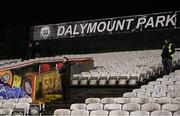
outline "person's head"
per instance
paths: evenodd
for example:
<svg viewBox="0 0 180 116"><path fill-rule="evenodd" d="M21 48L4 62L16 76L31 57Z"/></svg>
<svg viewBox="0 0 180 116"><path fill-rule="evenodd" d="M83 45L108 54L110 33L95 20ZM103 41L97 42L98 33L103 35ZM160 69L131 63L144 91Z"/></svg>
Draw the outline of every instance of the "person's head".
<svg viewBox="0 0 180 116"><path fill-rule="evenodd" d="M165 39L164 43L165 41L165 44L168 44L172 41L169 39Z"/></svg>
<svg viewBox="0 0 180 116"><path fill-rule="evenodd" d="M35 42L36 47L37 46L41 44L37 41L38 42Z"/></svg>
<svg viewBox="0 0 180 116"><path fill-rule="evenodd" d="M29 42L28 47L32 47L32 43L30 43Z"/></svg>
<svg viewBox="0 0 180 116"><path fill-rule="evenodd" d="M68 60L68 58L67 57L63 57L63 63L67 62Z"/></svg>

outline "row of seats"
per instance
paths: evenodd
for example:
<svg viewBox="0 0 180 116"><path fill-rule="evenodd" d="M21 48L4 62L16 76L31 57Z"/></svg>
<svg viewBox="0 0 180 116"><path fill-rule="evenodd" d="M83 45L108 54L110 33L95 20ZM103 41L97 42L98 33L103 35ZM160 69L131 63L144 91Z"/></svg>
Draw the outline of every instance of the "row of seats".
<svg viewBox="0 0 180 116"><path fill-rule="evenodd" d="M66 57L70 57L68 58L75 57L89 57L89 56L93 57L94 61L94 65L96 68L87 72L82 72L79 74L74 74L71 80L71 84L74 86L84 85L86 86L103 85L107 86L110 85L136 85L139 83L137 82L142 82L146 79L148 80L150 76L155 76L155 74L160 74L162 70L162 65L160 57L161 50L146 50L142 51L133 51L115 52L103 53L95 54L91 54L71 55L63 55Z"/></svg>
<svg viewBox="0 0 180 116"><path fill-rule="evenodd" d="M91 103L86 105L85 103L73 103L75 104L71 104L70 109L71 110L86 110L90 111L97 110L105 110L109 111L114 110L120 110L129 111L129 112L138 110L147 111L151 112L157 110L163 110L174 111L172 112L176 111L179 111L180 109L180 104L174 104L170 103L164 104L161 106L160 104L156 103L147 103L143 104L133 103L117 104L107 104L95 103Z"/></svg>
<svg viewBox="0 0 180 116"><path fill-rule="evenodd" d="M17 63L22 61L22 59L3 59L5 60L0 60L0 66L9 65L13 63Z"/></svg>
<svg viewBox="0 0 180 116"><path fill-rule="evenodd" d="M3 110L4 108L5 112L8 108L8 112L9 110L8 114L13 112L13 111L17 109L21 109L26 113L24 114L29 114L30 104L26 102L19 103L15 103L11 102L13 103L7 103L1 104L1 109ZM6 113L7 113L7 112L6 112Z"/></svg>
<svg viewBox="0 0 180 116"><path fill-rule="evenodd" d="M28 103L32 103L32 98L30 97L24 97L22 98L13 98L5 99L1 98L0 100L0 104L7 103L22 103L27 102Z"/></svg>
<svg viewBox="0 0 180 116"><path fill-rule="evenodd" d="M128 85L136 85L139 79L139 77L136 73L136 75L130 74L112 75L108 76L108 73L105 77L104 74L100 75L92 76L88 74L81 76L83 75L77 74L72 76L74 77L71 80L71 85L74 86L82 85L87 86L87 85L92 86L97 86L95 85L104 86L108 85L112 86L119 85L119 86Z"/></svg>
<svg viewBox="0 0 180 116"><path fill-rule="evenodd" d="M3 99L1 97L0 102L0 115L7 115L9 116L14 115L12 116L17 115L25 116L28 115L39 115L42 108L41 109L41 104L37 103L39 104L35 103L32 103L32 98L28 97L26 98L19 98L19 99L17 98Z"/></svg>
<svg viewBox="0 0 180 116"><path fill-rule="evenodd" d="M110 111L102 110L96 110L92 111L84 110L72 110L72 111L68 109L57 109L56 111L55 109L54 116L178 116L180 115L180 111L173 112L173 113L169 111L165 110L157 110L152 112L144 111L134 111L130 112L121 110L114 110Z"/></svg>
<svg viewBox="0 0 180 116"><path fill-rule="evenodd" d="M156 98L141 96L143 97L136 98L138 97L133 97L129 98L123 97L110 98L106 98L106 97L101 99L99 98L86 98L85 102L82 104L86 103L85 104L95 103L108 104L123 104L121 105L128 103L136 103L141 104L152 103L156 103L161 105L166 104L180 104L180 97L174 98L160 97L162 98Z"/></svg>

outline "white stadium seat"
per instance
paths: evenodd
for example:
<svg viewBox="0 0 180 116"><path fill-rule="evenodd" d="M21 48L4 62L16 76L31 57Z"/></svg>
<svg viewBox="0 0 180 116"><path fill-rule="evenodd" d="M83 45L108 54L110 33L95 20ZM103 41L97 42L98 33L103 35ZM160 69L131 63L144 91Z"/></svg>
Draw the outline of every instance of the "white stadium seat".
<svg viewBox="0 0 180 116"><path fill-rule="evenodd" d="M95 110L90 112L90 116L108 116L108 111L100 110Z"/></svg>
<svg viewBox="0 0 180 116"><path fill-rule="evenodd" d="M56 109L53 114L53 116L70 116L71 111L69 110L71 109Z"/></svg>
<svg viewBox="0 0 180 116"><path fill-rule="evenodd" d="M85 110L86 108L86 104L84 103L74 103L70 105L70 109L73 110Z"/></svg>
<svg viewBox="0 0 180 116"><path fill-rule="evenodd" d="M86 104L93 103L100 103L101 101L101 99L99 98L86 98L85 102Z"/></svg>
<svg viewBox="0 0 180 116"><path fill-rule="evenodd" d="M162 110L166 110L174 112L176 111L180 111L180 105L178 104L165 104L163 105L162 106Z"/></svg>
<svg viewBox="0 0 180 116"><path fill-rule="evenodd" d="M173 116L180 116L180 111L177 111L173 113Z"/></svg>
<svg viewBox="0 0 180 116"><path fill-rule="evenodd" d="M131 98L118 97L117 99L116 97L116 103L119 104L123 104L130 103L131 102Z"/></svg>
<svg viewBox="0 0 180 116"><path fill-rule="evenodd" d="M24 109L26 114L29 114L30 104L26 102L19 102L21 103L16 103L15 105L15 109L16 108Z"/></svg>
<svg viewBox="0 0 180 116"><path fill-rule="evenodd" d="M87 110L73 110L72 109L71 114L70 116L89 116L89 111Z"/></svg>
<svg viewBox="0 0 180 116"><path fill-rule="evenodd" d="M88 103L86 109L90 111L93 110L103 110L103 104L99 103L90 103L89 105Z"/></svg>
<svg viewBox="0 0 180 116"><path fill-rule="evenodd" d="M130 116L150 116L150 113L147 111L134 111L130 113Z"/></svg>
<svg viewBox="0 0 180 116"><path fill-rule="evenodd" d="M161 105L156 103L145 103L147 104L142 104L141 109L143 111L147 111L152 112L153 111L160 110L161 109Z"/></svg>
<svg viewBox="0 0 180 116"><path fill-rule="evenodd" d="M171 112L166 110L159 110L151 112L151 116L173 116Z"/></svg>
<svg viewBox="0 0 180 116"><path fill-rule="evenodd" d="M150 103L151 102L151 98L149 97L136 97L134 98L130 98L132 103L136 103L141 104Z"/></svg>
<svg viewBox="0 0 180 116"><path fill-rule="evenodd" d="M104 110L108 111L115 110L121 110L122 105L120 104L105 104L104 106Z"/></svg>
<svg viewBox="0 0 180 116"><path fill-rule="evenodd" d="M136 93L132 92L125 92L123 95L123 97L128 98L136 97Z"/></svg>
<svg viewBox="0 0 180 116"><path fill-rule="evenodd" d="M128 111L118 110L113 110L109 112L109 116L129 116L129 112Z"/></svg>
<svg viewBox="0 0 180 116"><path fill-rule="evenodd" d="M23 102L32 103L32 98L30 97L26 98L19 98L19 101L17 102Z"/></svg>
<svg viewBox="0 0 180 116"><path fill-rule="evenodd" d="M133 111L140 110L140 105L136 103L128 103L123 105L122 110L129 111Z"/></svg>
<svg viewBox="0 0 180 116"><path fill-rule="evenodd" d="M162 98L152 98L152 103L157 103L161 105L166 104L167 104L171 103L172 99L170 98L164 97L160 97Z"/></svg>
<svg viewBox="0 0 180 116"><path fill-rule="evenodd" d="M107 97L103 98L101 100L102 105L103 104L111 104L116 103L116 98L112 98Z"/></svg>

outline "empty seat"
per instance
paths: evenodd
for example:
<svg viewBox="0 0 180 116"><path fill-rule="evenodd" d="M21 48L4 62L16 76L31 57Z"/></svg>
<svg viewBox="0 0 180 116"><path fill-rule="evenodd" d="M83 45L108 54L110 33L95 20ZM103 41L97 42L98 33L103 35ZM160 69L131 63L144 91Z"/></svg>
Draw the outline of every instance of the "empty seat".
<svg viewBox="0 0 180 116"><path fill-rule="evenodd" d="M0 103L4 103L8 100L2 99L4 98L0 96Z"/></svg>
<svg viewBox="0 0 180 116"><path fill-rule="evenodd" d="M90 75L83 75L80 80L80 85L82 85L87 86L88 84L88 80L89 82Z"/></svg>
<svg viewBox="0 0 180 116"><path fill-rule="evenodd" d="M73 110L72 109L71 114L70 116L89 116L89 111L87 110Z"/></svg>
<svg viewBox="0 0 180 116"><path fill-rule="evenodd" d="M147 111L151 112L156 110L160 110L161 109L161 105L156 103L145 103L147 104L142 104L141 109L143 111Z"/></svg>
<svg viewBox="0 0 180 116"><path fill-rule="evenodd" d="M0 115L4 115L5 116L6 114L6 113L5 109L0 109Z"/></svg>
<svg viewBox="0 0 180 116"><path fill-rule="evenodd" d="M23 102L32 103L32 98L30 97L26 98L19 98L19 101L17 102Z"/></svg>
<svg viewBox="0 0 180 116"><path fill-rule="evenodd" d="M136 97L136 93L132 92L127 92L123 94L123 97L128 98Z"/></svg>
<svg viewBox="0 0 180 116"><path fill-rule="evenodd" d="M180 92L180 88L175 88L174 91L176 92Z"/></svg>
<svg viewBox="0 0 180 116"><path fill-rule="evenodd" d="M108 116L108 111L100 110L95 110L90 112L90 116Z"/></svg>
<svg viewBox="0 0 180 116"><path fill-rule="evenodd" d="M137 97L139 98L144 97L151 97L151 94L148 92L143 93L145 92L140 92L142 93L137 93Z"/></svg>
<svg viewBox="0 0 180 116"><path fill-rule="evenodd" d="M70 111L71 113L70 109L56 109L53 114L55 116L70 116Z"/></svg>
<svg viewBox="0 0 180 116"><path fill-rule="evenodd" d="M180 81L175 81L174 84L176 85L180 85Z"/></svg>
<svg viewBox="0 0 180 116"><path fill-rule="evenodd" d="M26 102L20 102L22 103L17 103L15 104L15 108L20 109L24 109L26 114L29 114L30 104Z"/></svg>
<svg viewBox="0 0 180 116"><path fill-rule="evenodd" d="M173 98L180 97L180 92L176 91L172 92L168 92L167 94L167 97Z"/></svg>
<svg viewBox="0 0 180 116"><path fill-rule="evenodd" d="M103 110L103 104L99 103L90 103L89 105L88 103L86 109L90 111L93 110Z"/></svg>
<svg viewBox="0 0 180 116"><path fill-rule="evenodd" d="M86 104L93 103L100 103L101 101L101 99L99 98L86 98L85 102Z"/></svg>
<svg viewBox="0 0 180 116"><path fill-rule="evenodd" d="M172 99L172 104L180 104L180 97L175 97L177 98Z"/></svg>
<svg viewBox="0 0 180 116"><path fill-rule="evenodd" d="M155 80L161 83L164 79L162 78L158 78Z"/></svg>
<svg viewBox="0 0 180 116"><path fill-rule="evenodd" d="M128 103L123 105L122 110L129 111L133 111L140 110L140 105L136 103Z"/></svg>
<svg viewBox="0 0 180 116"><path fill-rule="evenodd" d="M119 104L124 104L132 102L131 101L131 99L129 98L119 97L117 98L116 99L116 103Z"/></svg>
<svg viewBox="0 0 180 116"><path fill-rule="evenodd" d="M167 86L165 85L156 85L155 84L154 89L159 89L159 91L167 89Z"/></svg>
<svg viewBox="0 0 180 116"><path fill-rule="evenodd" d="M89 85L94 86L98 84L99 77L94 77L96 76L92 77L89 79Z"/></svg>
<svg viewBox="0 0 180 116"><path fill-rule="evenodd" d="M178 104L166 104L162 105L162 110L166 110L176 112L174 111L179 111L180 109L180 105Z"/></svg>
<svg viewBox="0 0 180 116"><path fill-rule="evenodd" d="M11 103L14 102L12 103L17 103L19 99L17 98L11 98L6 101Z"/></svg>
<svg viewBox="0 0 180 116"><path fill-rule="evenodd" d="M120 87L121 86L127 85L128 77L130 75L123 75L123 74L119 76L117 83Z"/></svg>
<svg viewBox="0 0 180 116"><path fill-rule="evenodd" d="M180 116L180 111L177 111L173 113L173 116Z"/></svg>
<svg viewBox="0 0 180 116"><path fill-rule="evenodd" d="M118 76L109 76L109 78L107 84L112 86L117 85Z"/></svg>
<svg viewBox="0 0 180 116"><path fill-rule="evenodd" d="M162 84L158 81L151 81L147 84L150 85L154 85L152 86L156 85L158 85Z"/></svg>
<svg viewBox="0 0 180 116"><path fill-rule="evenodd" d="M76 86L79 85L80 80L81 78L81 74L74 74L72 78L71 79L71 84L72 86Z"/></svg>
<svg viewBox="0 0 180 116"><path fill-rule="evenodd" d="M116 98L110 98L106 97L108 98L102 98L101 101L102 104L111 104L116 103Z"/></svg>
<svg viewBox="0 0 180 116"><path fill-rule="evenodd" d="M106 77L101 77L100 76L98 85L102 86L107 85L107 82L108 78Z"/></svg>
<svg viewBox="0 0 180 116"><path fill-rule="evenodd" d="M109 116L129 116L129 112L127 111L117 110L113 110L109 112Z"/></svg>
<svg viewBox="0 0 180 116"><path fill-rule="evenodd" d="M161 105L166 104L172 103L171 102L171 98L163 97L161 98L152 98L152 103L157 103Z"/></svg>
<svg viewBox="0 0 180 116"><path fill-rule="evenodd" d="M151 95L152 98L159 98L166 97L166 93L164 91L160 92L162 91L158 92L153 92Z"/></svg>
<svg viewBox="0 0 180 116"><path fill-rule="evenodd" d="M135 97L136 98L130 98L132 103L136 103L141 104L150 103L151 102L151 98L149 97L143 97L139 98Z"/></svg>
<svg viewBox="0 0 180 116"><path fill-rule="evenodd" d="M25 109L19 108L15 108L14 110L13 108L12 115L13 116L26 116L27 115L25 111Z"/></svg>
<svg viewBox="0 0 180 116"><path fill-rule="evenodd" d="M168 88L169 90L170 88L171 92L175 91L176 88L180 88L180 85L169 85Z"/></svg>
<svg viewBox="0 0 180 116"><path fill-rule="evenodd" d="M6 114L6 116L12 116L13 109L7 108L3 108L2 114L3 113L5 112ZM0 113L0 115L1 115L1 114Z"/></svg>
<svg viewBox="0 0 180 116"><path fill-rule="evenodd" d="M151 112L151 116L172 116L172 113L170 111L164 110L159 110Z"/></svg>
<svg viewBox="0 0 180 116"><path fill-rule="evenodd" d="M122 105L120 104L105 104L104 106L104 110L110 111L113 110L121 110Z"/></svg>
<svg viewBox="0 0 180 116"><path fill-rule="evenodd" d="M139 80L139 75L137 74L131 74L128 80L128 85L132 86L133 84L133 86L136 85L137 85L137 81L139 81L138 78Z"/></svg>
<svg viewBox="0 0 180 116"><path fill-rule="evenodd" d="M150 116L150 113L147 111L134 111L130 113L130 116Z"/></svg>
<svg viewBox="0 0 180 116"><path fill-rule="evenodd" d="M3 105L3 108L7 108L14 109L16 104L16 103L5 102Z"/></svg>
<svg viewBox="0 0 180 116"><path fill-rule="evenodd" d="M145 92L145 89L133 89L132 93L133 92L136 93L136 94L141 92Z"/></svg>
<svg viewBox="0 0 180 116"><path fill-rule="evenodd" d="M153 93L159 93L159 89L146 89L146 93L147 92L152 94Z"/></svg>
<svg viewBox="0 0 180 116"><path fill-rule="evenodd" d="M74 103L70 105L70 109L73 110L85 110L86 108L86 104L84 103Z"/></svg>
<svg viewBox="0 0 180 116"><path fill-rule="evenodd" d="M167 85L165 86L172 85L174 84L174 81L163 81L162 80L161 85Z"/></svg>
<svg viewBox="0 0 180 116"><path fill-rule="evenodd" d="M153 85L143 85L142 84L141 89L146 89L144 90L149 89L153 89Z"/></svg>

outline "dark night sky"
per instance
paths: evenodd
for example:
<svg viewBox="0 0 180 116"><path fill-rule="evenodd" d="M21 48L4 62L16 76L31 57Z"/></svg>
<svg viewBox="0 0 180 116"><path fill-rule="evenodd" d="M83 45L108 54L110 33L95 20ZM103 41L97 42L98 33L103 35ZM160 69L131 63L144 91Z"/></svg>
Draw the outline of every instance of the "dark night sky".
<svg viewBox="0 0 180 116"><path fill-rule="evenodd" d="M179 7L178 1L168 0L161 0L163 1L155 0L115 0L117 1L111 0L47 0L42 1L36 0L37 1L27 0L21 0L23 1L15 0L9 0L4 3L0 4L0 15L1 20L0 21L0 25L1 27L6 26L4 27L11 26L27 26L43 24L56 23L66 22L73 21L77 21L95 19L104 18L108 18L124 16L132 15L143 14L158 12L164 12L171 11L180 10L180 5Z"/></svg>

